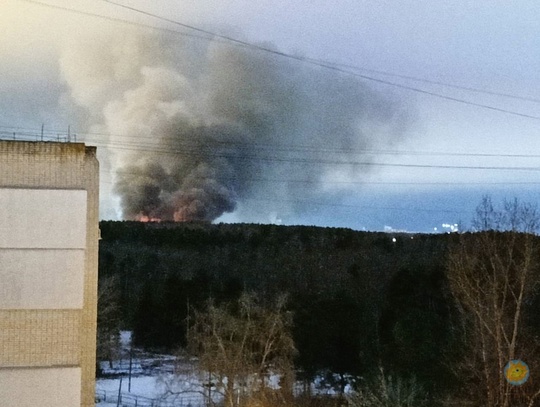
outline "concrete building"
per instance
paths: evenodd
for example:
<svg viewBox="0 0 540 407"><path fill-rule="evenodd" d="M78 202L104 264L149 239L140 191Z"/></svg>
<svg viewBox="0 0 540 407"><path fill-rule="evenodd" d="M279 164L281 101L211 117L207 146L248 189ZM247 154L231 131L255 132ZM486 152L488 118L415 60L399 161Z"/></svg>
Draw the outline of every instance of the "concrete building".
<svg viewBox="0 0 540 407"><path fill-rule="evenodd" d="M0 406L5 407L94 407L97 293L98 239L98 165L95 148L78 143L62 143L11 141L0 141L0 208L2 216L0 220Z"/></svg>

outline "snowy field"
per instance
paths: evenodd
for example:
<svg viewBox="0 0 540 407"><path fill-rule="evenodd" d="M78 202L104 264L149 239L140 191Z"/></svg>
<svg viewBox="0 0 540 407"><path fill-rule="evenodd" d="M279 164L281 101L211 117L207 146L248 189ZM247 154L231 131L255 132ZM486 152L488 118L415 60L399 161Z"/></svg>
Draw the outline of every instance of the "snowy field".
<svg viewBox="0 0 540 407"><path fill-rule="evenodd" d="M127 407L201 407L206 406L206 399L204 395L208 393L208 389L196 375L187 371L183 373L176 374L165 372L172 367L166 363L163 372L158 373L155 369L153 375L145 375L141 373L131 378L131 384L128 376L124 375L120 377L108 379L98 379L96 385L96 395L99 400L95 406L108 407L117 406L118 394L122 395L120 406ZM326 389L318 383L313 383L310 394L320 394L335 395L335 391L331 389ZM221 400L221 395L215 390L211 392L212 400L217 401ZM302 393L302 387L300 383L297 392ZM346 393L351 391L350 386L346 386ZM144 366L146 361L137 361Z"/></svg>
<svg viewBox="0 0 540 407"><path fill-rule="evenodd" d="M103 373L107 378L101 378L96 381L96 407L201 407L206 406L206 402L209 392L208 379L201 377L195 368L196 360L180 360L171 355L159 355L145 353L139 350L130 351L131 333L123 331L121 337L121 360L112 362L112 366L107 362L102 362L100 366ZM335 394L334 389L324 387L322 380L316 380L311 387L311 394ZM223 398L216 389L210 387L210 396L216 403ZM278 376L270 377L270 387L278 387ZM302 385L298 383L297 394L302 392ZM347 385L346 392L352 390Z"/></svg>
<svg viewBox="0 0 540 407"><path fill-rule="evenodd" d="M96 406L103 407L117 406L130 407L197 407L205 405L205 399L203 395L207 390L193 368L195 361L178 362L177 358L171 355L146 354L136 349L130 356L131 332L123 331L121 335L121 360L112 362L112 366L107 362L102 362L100 366L103 374L110 377L96 380ZM220 396L215 393L212 398L217 401Z"/></svg>
<svg viewBox="0 0 540 407"><path fill-rule="evenodd" d="M122 378L121 389L120 388L120 379L104 379L98 380L96 388L96 396L100 401L95 405L102 407L116 406L120 389L121 399L120 406L155 407L161 407L186 406L196 407L205 405L204 398L201 394L193 392L174 395L166 395L167 387L163 382L163 378L154 376L141 376L131 378L131 392L128 388L129 383L128 378Z"/></svg>

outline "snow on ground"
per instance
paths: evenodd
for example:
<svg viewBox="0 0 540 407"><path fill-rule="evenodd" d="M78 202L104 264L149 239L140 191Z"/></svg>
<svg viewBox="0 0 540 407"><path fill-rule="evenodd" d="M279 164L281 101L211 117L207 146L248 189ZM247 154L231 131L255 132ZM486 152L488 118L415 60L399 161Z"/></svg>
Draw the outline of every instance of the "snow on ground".
<svg viewBox="0 0 540 407"><path fill-rule="evenodd" d="M96 395L103 402L97 406L106 406L108 402L116 403L119 393L126 406L136 405L142 407L147 405L158 406L178 406L191 404L193 406L204 405L204 398L190 387L187 377L178 377L171 374L161 374L156 376L140 376L129 378L125 376L108 379L98 379L96 386Z"/></svg>
<svg viewBox="0 0 540 407"><path fill-rule="evenodd" d="M205 400L201 392L205 390L200 383L189 376L178 376L169 373L156 376L140 376L131 378L131 385L128 377L119 377L111 379L98 379L96 387L96 395L102 401L95 406L103 407L116 404L119 392L123 401L121 405L142 407L149 406L157 407L182 406L191 406L196 407L205 405Z"/></svg>
<svg viewBox="0 0 540 407"><path fill-rule="evenodd" d="M131 331L121 331L121 359L113 362L101 362L100 367L104 376L96 381L96 392L97 406L102 407L117 406L119 394L121 398L121 406L153 407L188 406L196 407L204 405L204 398L201 393L204 388L193 368L194 361L188 360L181 362L172 355L150 354L131 347Z"/></svg>
<svg viewBox="0 0 540 407"><path fill-rule="evenodd" d="M119 405L123 407L206 407L205 398L209 388L205 384L209 379L200 377L195 368L196 360L190 359L179 359L171 355L150 354L131 347L131 332L124 331L121 335L121 360L112 362L112 366L107 362L100 363L103 372L107 377L96 380L96 407L109 407ZM321 375L312 385L311 394L318 394L335 395L335 390L326 384ZM271 375L269 386L277 388L279 380L278 376ZM213 388L211 393L213 401L220 401L221 395ZM302 393L302 385L298 383L297 393ZM350 393L351 387L347 385L345 391ZM354 378L346 378L352 382ZM118 404L119 393L121 400Z"/></svg>
<svg viewBox="0 0 540 407"><path fill-rule="evenodd" d="M97 392L103 391L112 395L118 395L119 390L123 393L130 393L138 396L150 398L157 398L163 395L165 389L159 378L160 377L150 376L131 377L131 386L129 386L129 381L128 377L124 377L111 379L100 379L97 381L96 388Z"/></svg>

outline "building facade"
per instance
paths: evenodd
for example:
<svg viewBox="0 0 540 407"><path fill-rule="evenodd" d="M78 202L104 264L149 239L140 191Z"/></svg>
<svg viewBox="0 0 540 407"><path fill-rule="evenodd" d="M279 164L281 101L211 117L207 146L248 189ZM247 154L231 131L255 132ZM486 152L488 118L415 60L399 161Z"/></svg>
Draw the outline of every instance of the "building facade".
<svg viewBox="0 0 540 407"><path fill-rule="evenodd" d="M79 143L0 141L0 208L2 215L0 222L0 404L4 407L87 407L94 406L97 302L98 230L98 186L99 171L95 148Z"/></svg>

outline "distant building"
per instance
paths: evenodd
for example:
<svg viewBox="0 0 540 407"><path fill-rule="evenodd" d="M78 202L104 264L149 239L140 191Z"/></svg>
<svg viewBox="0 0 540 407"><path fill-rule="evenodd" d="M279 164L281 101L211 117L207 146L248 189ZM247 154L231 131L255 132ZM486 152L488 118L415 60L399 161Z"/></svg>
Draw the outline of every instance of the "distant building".
<svg viewBox="0 0 540 407"><path fill-rule="evenodd" d="M95 148L79 143L60 143L13 141L0 141L0 406L5 407L94 407L98 250L98 165Z"/></svg>

